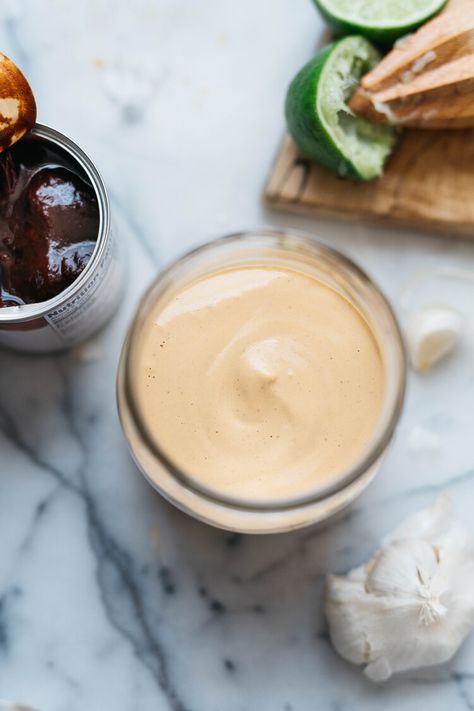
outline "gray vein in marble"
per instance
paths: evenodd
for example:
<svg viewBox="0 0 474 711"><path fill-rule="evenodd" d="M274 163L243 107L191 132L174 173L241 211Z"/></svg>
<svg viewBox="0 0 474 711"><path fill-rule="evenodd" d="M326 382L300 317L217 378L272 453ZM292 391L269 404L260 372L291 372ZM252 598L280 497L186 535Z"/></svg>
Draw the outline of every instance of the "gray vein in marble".
<svg viewBox="0 0 474 711"><path fill-rule="evenodd" d="M474 469L467 470L469 471L461 473L435 484L430 483L422 486L407 490L396 495L381 500L380 505L384 506L394 504L408 496L425 496L426 494L430 494L434 495L446 489L461 486L471 481L474 477Z"/></svg>
<svg viewBox="0 0 474 711"><path fill-rule="evenodd" d="M5 653L8 647L9 637L7 629L7 618L6 611L7 597L5 592L0 598L0 652Z"/></svg>
<svg viewBox="0 0 474 711"><path fill-rule="evenodd" d="M282 566L286 564L289 558L294 558L295 555L303 555L304 551L303 550L305 539L303 535L289 551L277 559L266 565L249 575L239 578L237 582L245 584L258 582L278 571Z"/></svg>
<svg viewBox="0 0 474 711"><path fill-rule="evenodd" d="M87 510L90 540L97 564L97 580L105 612L110 623L131 645L137 658L147 667L154 677L168 700L170 708L174 711L186 711L186 707L179 697L170 678L167 657L162 645L148 621L139 585L133 573L134 565L130 557L105 530L95 504L86 493L84 502ZM122 594L116 595L118 589Z"/></svg>
<svg viewBox="0 0 474 711"><path fill-rule="evenodd" d="M20 553L25 552L29 547L33 541L37 528L45 516L48 512L51 505L58 495L63 489L63 484L61 483L56 487L45 497L38 503L34 510L32 518L29 524L26 528L26 532L20 547Z"/></svg>
<svg viewBox="0 0 474 711"><path fill-rule="evenodd" d="M69 674L64 671L58 664L51 660L46 660L45 666L49 672L53 674L63 682L68 688L76 693L80 691L80 683L74 678Z"/></svg>
<svg viewBox="0 0 474 711"><path fill-rule="evenodd" d="M324 528L324 533L327 535L331 528L338 528L350 522L367 515L369 509L378 506L384 507L395 505L407 496L414 497L424 497L428 494L435 494L449 487L451 489L469 482L474 476L474 469L453 477L448 480L438 484L430 484L415 488L365 505L355 504L340 515L333 522L329 522ZM248 576L238 577L235 582L241 584L254 583L276 573L297 555L304 555L304 548L307 543L321 535L321 527L316 527L300 534L291 548L285 554L254 572ZM312 579L316 582L324 579L326 570L312 574ZM345 551L350 552L352 547L348 546ZM339 550L339 555L344 551Z"/></svg>
<svg viewBox="0 0 474 711"><path fill-rule="evenodd" d="M465 675L457 673L453 673L451 677L455 684L458 691L459 696L463 703L465 707L469 711L474 711L474 702L471 696L467 691L465 682L473 678L473 675Z"/></svg>
<svg viewBox="0 0 474 711"><path fill-rule="evenodd" d="M21 435L21 432L13 418L8 413L4 407L0 404L0 430L6 438L34 464L38 468L45 473L50 475L64 486L78 494L81 494L76 484L68 479L60 469L50 464L40 456L36 450L27 443Z"/></svg>
<svg viewBox="0 0 474 711"><path fill-rule="evenodd" d="M462 473L436 484L428 484L398 493L385 498L384 497L365 505L355 504L348 509L340 516L332 522L329 522L325 527L326 532L332 527L337 527L366 514L370 508L391 506L395 505L407 497L424 497L427 495L434 495L449 488L450 489L461 486L474 479L474 469ZM317 536L320 532L320 528L316 528L308 531L302 535L302 540L309 540Z"/></svg>
<svg viewBox="0 0 474 711"><path fill-rule="evenodd" d="M21 590L15 586L4 591L0 598L0 654L6 655L8 653L10 645L10 621L11 609L15 602L21 595Z"/></svg>
<svg viewBox="0 0 474 711"><path fill-rule="evenodd" d="M91 548L96 560L98 586L105 614L113 628L130 643L138 660L148 668L165 696L172 711L187 711L171 680L166 653L159 639L152 628L147 617L139 586L134 573L134 562L107 531L96 504L88 487L86 476L87 464L87 445L75 423L74 407L67 384L67 371L61 366L57 369L65 384L62 408L72 433L82 451L82 462L77 472L77 482L69 480L61 470L45 461L34 448L26 443L15 423L4 408L0 406L0 428L4 435L40 469L80 498L86 511ZM9 598L7 593L0 598L0 650L6 650L8 645L8 634L5 611ZM57 489L50 496L40 502L36 508L23 546L27 545L33 534L33 530L43 516Z"/></svg>
<svg viewBox="0 0 474 711"><path fill-rule="evenodd" d="M82 488L78 491L86 511L91 549L95 557L97 569L96 576L104 611L110 623L117 632L129 642L138 660L148 668L165 696L172 711L187 711L187 707L180 698L171 679L167 656L163 646L147 618L146 610L139 585L135 575L135 565L130 556L108 532L89 488L86 476L87 469L88 447L76 422L74 403L71 397L71 388L67 387L67 372L62 368L62 377L65 382L63 410L71 431L81 450L83 461L78 473Z"/></svg>

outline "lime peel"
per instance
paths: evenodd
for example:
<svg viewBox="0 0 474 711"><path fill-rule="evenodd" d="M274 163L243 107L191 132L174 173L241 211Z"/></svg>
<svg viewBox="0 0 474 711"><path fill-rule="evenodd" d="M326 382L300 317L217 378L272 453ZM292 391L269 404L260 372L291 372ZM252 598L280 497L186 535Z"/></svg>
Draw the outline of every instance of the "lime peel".
<svg viewBox="0 0 474 711"><path fill-rule="evenodd" d="M396 135L393 128L379 124L373 124L364 119L354 116L346 104L358 84L360 77L372 68L380 59L379 52L363 37L347 37L323 49L299 72L289 87L286 103L286 113L288 129L302 153L342 176L347 176L361 180L370 180L382 175L384 165L395 143Z"/></svg>
<svg viewBox="0 0 474 711"><path fill-rule="evenodd" d="M419 27L441 11L446 4L446 0L314 0L315 4L329 24L336 30L343 33L359 32L369 39L384 44L392 43L397 39Z"/></svg>

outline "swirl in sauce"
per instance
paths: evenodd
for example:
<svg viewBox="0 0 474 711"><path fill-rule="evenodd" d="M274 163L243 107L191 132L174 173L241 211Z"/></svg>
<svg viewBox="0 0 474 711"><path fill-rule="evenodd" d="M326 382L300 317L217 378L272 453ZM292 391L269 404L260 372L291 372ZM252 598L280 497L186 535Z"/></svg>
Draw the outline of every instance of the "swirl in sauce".
<svg viewBox="0 0 474 711"><path fill-rule="evenodd" d="M341 475L366 448L380 415L384 391L384 370L377 342L362 315L340 294L311 275L279 267L251 266L219 271L190 284L165 304L156 304L148 318L138 350L138 402L145 424L159 446L178 467L204 485L227 495L251 499L301 496Z"/></svg>

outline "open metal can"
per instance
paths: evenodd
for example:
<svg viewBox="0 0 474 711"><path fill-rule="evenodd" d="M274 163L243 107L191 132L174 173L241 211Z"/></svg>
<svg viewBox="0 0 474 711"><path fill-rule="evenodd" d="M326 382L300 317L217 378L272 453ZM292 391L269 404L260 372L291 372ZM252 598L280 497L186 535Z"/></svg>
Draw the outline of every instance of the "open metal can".
<svg viewBox="0 0 474 711"><path fill-rule="evenodd" d="M23 351L45 353L63 350L79 343L95 333L109 320L118 305L122 289L122 271L118 253L118 247L112 231L110 203L104 183L96 167L87 155L70 139L56 130L37 123L30 133L29 138L62 151L74 162L92 186L97 199L99 214L99 225L96 245L89 261L76 280L55 297L43 302L0 308L0 345Z"/></svg>

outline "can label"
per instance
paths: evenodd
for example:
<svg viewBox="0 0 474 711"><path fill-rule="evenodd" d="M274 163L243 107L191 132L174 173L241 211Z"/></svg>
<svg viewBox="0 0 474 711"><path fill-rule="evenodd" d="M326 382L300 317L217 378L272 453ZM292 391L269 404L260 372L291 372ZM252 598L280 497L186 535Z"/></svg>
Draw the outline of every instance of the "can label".
<svg viewBox="0 0 474 711"><path fill-rule="evenodd" d="M84 285L80 291L43 316L33 318L28 321L0 325L0 345L31 352L50 352L73 346L89 337L108 321L117 307L123 289L122 280L122 266L120 262L117 243L112 232L108 236L107 248L90 278Z"/></svg>
<svg viewBox="0 0 474 711"><path fill-rule="evenodd" d="M116 244L111 235L105 253L94 274L78 293L57 308L45 315L45 319L49 324L66 343L73 343L84 339L91 333L99 328L112 313L117 303L120 285L120 270L117 265Z"/></svg>

